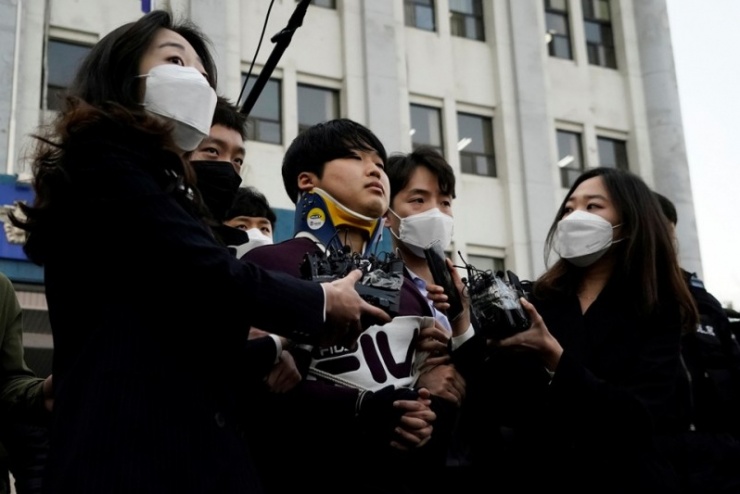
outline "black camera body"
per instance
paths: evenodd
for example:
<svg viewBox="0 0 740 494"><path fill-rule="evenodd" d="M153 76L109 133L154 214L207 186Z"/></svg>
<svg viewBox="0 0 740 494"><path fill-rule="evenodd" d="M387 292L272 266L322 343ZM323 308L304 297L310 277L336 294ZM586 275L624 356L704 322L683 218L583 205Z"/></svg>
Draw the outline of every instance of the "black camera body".
<svg viewBox="0 0 740 494"><path fill-rule="evenodd" d="M526 330L531 326L531 320L519 301L519 297L526 297L525 291L516 275L510 271L506 271L506 279L502 270L496 272L479 270L470 264L466 264L468 277L465 282L470 300L471 312L477 323L477 327L486 338L500 340Z"/></svg>
<svg viewBox="0 0 740 494"><path fill-rule="evenodd" d="M357 254L350 253L346 248L341 250L330 248L323 254L318 252L306 254L300 268L303 279L321 282L330 282L344 277L355 269L360 269L363 273L361 279L355 284L355 288L360 296L370 304L382 309L392 317L399 315L401 288L403 284L403 262L401 258L392 253L387 253L381 257L373 255L369 257L363 257Z"/></svg>

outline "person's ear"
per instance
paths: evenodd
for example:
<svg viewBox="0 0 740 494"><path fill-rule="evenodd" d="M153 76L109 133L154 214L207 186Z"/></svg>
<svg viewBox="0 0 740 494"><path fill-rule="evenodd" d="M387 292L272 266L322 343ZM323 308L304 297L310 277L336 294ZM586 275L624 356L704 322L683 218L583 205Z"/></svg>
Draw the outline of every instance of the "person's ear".
<svg viewBox="0 0 740 494"><path fill-rule="evenodd" d="M314 173L310 172L301 172L298 176L297 180L298 182L298 187L301 192L310 191L315 187L318 182L318 177Z"/></svg>

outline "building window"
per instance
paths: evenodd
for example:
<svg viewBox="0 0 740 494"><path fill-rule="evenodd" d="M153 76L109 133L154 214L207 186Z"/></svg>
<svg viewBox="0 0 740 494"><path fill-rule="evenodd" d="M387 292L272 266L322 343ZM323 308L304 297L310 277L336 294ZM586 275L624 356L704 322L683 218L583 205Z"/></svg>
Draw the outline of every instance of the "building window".
<svg viewBox="0 0 740 494"><path fill-rule="evenodd" d="M504 259L493 257L467 254L466 262L479 270L494 273L505 270L505 266Z"/></svg>
<svg viewBox="0 0 740 494"><path fill-rule="evenodd" d="M461 171L465 173L492 177L496 177L496 171L493 142L493 126L491 118L468 114L458 113L457 119L459 140L457 146L460 155Z"/></svg>
<svg viewBox="0 0 740 494"><path fill-rule="evenodd" d="M545 0L545 10L548 50L550 56L566 59L572 59L568 6L567 0Z"/></svg>
<svg viewBox="0 0 740 494"><path fill-rule="evenodd" d="M339 95L338 91L319 87L298 84L298 133L317 123L334 119L339 117Z"/></svg>
<svg viewBox="0 0 740 494"><path fill-rule="evenodd" d="M587 47L588 60L590 64L611 68L616 68L616 61L614 41L611 19L609 0L582 0L583 13L584 17L584 25Z"/></svg>
<svg viewBox="0 0 740 494"><path fill-rule="evenodd" d="M422 145L427 145L436 148L444 157L444 152L442 136L441 115L440 109L426 106L410 104L411 122L411 133L412 149Z"/></svg>
<svg viewBox="0 0 740 494"><path fill-rule="evenodd" d="M429 31L436 31L434 0L404 0L405 25Z"/></svg>
<svg viewBox="0 0 740 494"><path fill-rule="evenodd" d="M454 36L483 41L485 40L483 18L483 10L481 0L450 0L450 26L451 34Z"/></svg>
<svg viewBox="0 0 740 494"><path fill-rule="evenodd" d="M62 109L65 91L72 83L77 71L83 60L91 50L90 46L70 42L62 40L49 39L47 47L46 99L45 104L45 109L58 111Z"/></svg>
<svg viewBox="0 0 740 494"><path fill-rule="evenodd" d="M558 164L561 174L561 187L570 188L577 178L584 170L583 157L581 139L581 134L579 133L561 130L557 130L558 160Z"/></svg>
<svg viewBox="0 0 740 494"><path fill-rule="evenodd" d="M627 170L628 167L626 141L622 140L603 137L597 137L597 141L599 160L600 166L621 169Z"/></svg>
<svg viewBox="0 0 740 494"><path fill-rule="evenodd" d="M320 7L335 9L336 7L336 1L334 0L311 0L310 4ZM296 0L296 2L300 1L301 0Z"/></svg>
<svg viewBox="0 0 740 494"><path fill-rule="evenodd" d="M276 79L269 79L265 85L250 112L247 119L247 140L277 144L282 144L281 97L281 82ZM244 99L249 94L258 76L250 76L244 92ZM242 84L243 84L246 74L242 74Z"/></svg>

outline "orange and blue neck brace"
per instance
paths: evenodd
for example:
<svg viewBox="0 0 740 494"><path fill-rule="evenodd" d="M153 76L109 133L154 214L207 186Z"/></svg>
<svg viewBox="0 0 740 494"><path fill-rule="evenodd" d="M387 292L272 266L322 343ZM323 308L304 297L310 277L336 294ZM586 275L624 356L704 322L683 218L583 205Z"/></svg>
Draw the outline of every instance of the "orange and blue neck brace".
<svg viewBox="0 0 740 494"><path fill-rule="evenodd" d="M324 246L342 248L342 243L338 231L344 228L352 228L365 233L366 239L362 255L366 256L374 252L382 237L383 223L383 218L370 218L353 211L340 203L326 192L318 188L313 189L302 193L296 205L294 220L294 234L301 232L306 232L317 238Z"/></svg>

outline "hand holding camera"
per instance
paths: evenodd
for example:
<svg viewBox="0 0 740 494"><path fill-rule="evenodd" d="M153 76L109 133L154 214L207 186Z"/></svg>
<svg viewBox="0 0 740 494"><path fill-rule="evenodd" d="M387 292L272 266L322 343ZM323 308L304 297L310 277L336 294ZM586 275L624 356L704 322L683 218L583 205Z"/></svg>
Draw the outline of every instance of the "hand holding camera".
<svg viewBox="0 0 740 494"><path fill-rule="evenodd" d="M362 320L367 317L385 323L390 321L390 316L381 309L372 305L362 298L354 288L362 275L359 270L353 270L345 277L329 282L323 282L326 299L327 322L330 329L329 334L325 334L320 342L321 346L341 345L347 348L353 348L364 327Z"/></svg>
<svg viewBox="0 0 740 494"><path fill-rule="evenodd" d="M547 369L554 372L556 369L563 352L563 348L557 340L549 331L542 318L532 304L523 297L520 300L522 306L527 312L532 323L528 329L513 335L498 342L499 347L518 347L527 349L535 352L539 355Z"/></svg>
<svg viewBox="0 0 740 494"><path fill-rule="evenodd" d="M330 248L324 253L307 253L300 268L303 279L324 282L332 282L345 277L352 271L359 270L361 274L354 287L361 298L373 306L381 309L391 317L397 316L399 310L401 289L403 282L403 261L392 253L387 253L384 257L375 256L365 257L349 252L346 248L341 250ZM387 322L386 317L382 321Z"/></svg>

